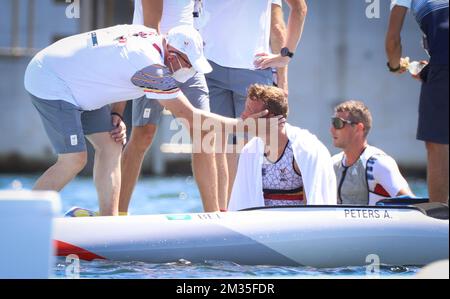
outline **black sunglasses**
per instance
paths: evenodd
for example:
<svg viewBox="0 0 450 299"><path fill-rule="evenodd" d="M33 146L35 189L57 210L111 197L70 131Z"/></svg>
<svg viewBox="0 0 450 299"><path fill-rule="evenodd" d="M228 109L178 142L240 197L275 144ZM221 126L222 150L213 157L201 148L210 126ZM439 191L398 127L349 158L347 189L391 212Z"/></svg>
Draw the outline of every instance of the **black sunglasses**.
<svg viewBox="0 0 450 299"><path fill-rule="evenodd" d="M349 120L345 120L341 118L337 117L333 117L331 118L333 127L338 130L344 128L346 124L350 125L354 125L358 123L357 122L353 122Z"/></svg>

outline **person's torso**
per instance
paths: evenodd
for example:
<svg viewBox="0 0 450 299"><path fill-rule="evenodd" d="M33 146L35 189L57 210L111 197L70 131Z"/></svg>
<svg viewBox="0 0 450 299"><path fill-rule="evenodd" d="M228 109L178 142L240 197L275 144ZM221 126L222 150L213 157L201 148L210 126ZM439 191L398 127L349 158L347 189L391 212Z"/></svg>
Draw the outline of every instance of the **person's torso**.
<svg viewBox="0 0 450 299"><path fill-rule="evenodd" d="M296 171L294 154L291 142L289 141L281 157L274 163L270 162L265 156L262 171L263 189L265 204L267 206L296 205L302 205L307 203L304 197L303 182L301 174Z"/></svg>
<svg viewBox="0 0 450 299"><path fill-rule="evenodd" d="M224 67L247 69L255 69L253 64L255 55L263 52L270 53L270 41L271 8L272 0L206 0L203 6L203 16L205 25L200 29L205 43L205 54L208 59Z"/></svg>
<svg viewBox="0 0 450 299"><path fill-rule="evenodd" d="M187 25L194 26L194 20L193 16L195 0L163 0L163 10L162 17L160 25L160 33L165 34L172 28L181 25ZM142 0L135 0L135 7L134 11L133 24L143 25L144 23L142 4Z"/></svg>
<svg viewBox="0 0 450 299"><path fill-rule="evenodd" d="M59 41L40 52L35 59L39 61L43 68L52 73L67 85L76 104L84 110L93 110L108 104L126 99L143 97L143 90L131 83L131 79L136 72L150 65L156 64L163 65L162 40L155 30L143 26L129 25L119 25L69 37Z"/></svg>
<svg viewBox="0 0 450 299"><path fill-rule="evenodd" d="M448 14L449 4L449 0L412 0L411 5L411 10L420 26L425 36L424 41L424 46L430 55L432 64L444 65L448 65L449 47L448 49L449 40L448 35L449 37L449 18Z"/></svg>
<svg viewBox="0 0 450 299"><path fill-rule="evenodd" d="M448 9L449 4L449 0L411 0L411 6L410 8L416 19L419 24L420 24L424 17L430 13L447 7Z"/></svg>
<svg viewBox="0 0 450 299"><path fill-rule="evenodd" d="M374 164L376 163L377 159L387 155L382 151L372 146L368 146L364 151L356 162L350 166L345 166L345 157L342 153L333 157L338 189L338 204L357 205L370 205L368 204L387 197L391 197L389 195L376 179L373 174Z"/></svg>

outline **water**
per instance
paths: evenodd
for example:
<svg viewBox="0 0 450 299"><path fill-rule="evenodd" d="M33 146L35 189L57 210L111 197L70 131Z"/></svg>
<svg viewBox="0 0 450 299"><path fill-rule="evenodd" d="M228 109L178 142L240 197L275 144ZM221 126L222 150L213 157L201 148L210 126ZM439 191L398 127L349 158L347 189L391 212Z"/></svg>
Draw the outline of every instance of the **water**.
<svg viewBox="0 0 450 299"><path fill-rule="evenodd" d="M366 267L347 267L328 269L318 269L307 267L247 266L225 261L206 261L202 263L192 263L183 260L178 262L162 264L154 264L139 262L120 262L100 260L90 262L80 261L80 278L87 278L192 278L266 278L270 277L285 278L316 277L324 275L334 277L348 277L364 276L366 272ZM170 213L190 213L203 212L199 193L193 177L173 177L171 178L141 178L136 188L130 208L130 213L136 215ZM97 211L96 191L90 178L77 178L66 187L61 193L63 212L74 206L79 206ZM8 175L0 175L0 189L23 188L30 189L38 176ZM411 277L419 271L420 267L381 266L380 276L385 278L406 277ZM71 263L64 258L60 257L56 261L54 268L54 278L65 278ZM420 197L427 197L426 184L424 180L410 178L408 181L414 193Z"/></svg>
<svg viewBox="0 0 450 299"><path fill-rule="evenodd" d="M102 260L96 260L91 262L81 261L80 268L80 278L87 278L103 279L116 278L140 279L153 278L169 279L214 278L290 278L319 277L323 276L332 277L364 276L367 273L365 267L348 267L324 269L317 269L309 267L263 266L247 266L225 261L206 261L202 263L191 263L187 261L183 261L163 264L154 264L139 262L114 262ZM406 278L411 277L421 268L415 267L382 266L380 270L380 277L387 278L402 277ZM66 270L68 264L65 259L60 257L57 261L55 268L55 277L62 278L66 277Z"/></svg>

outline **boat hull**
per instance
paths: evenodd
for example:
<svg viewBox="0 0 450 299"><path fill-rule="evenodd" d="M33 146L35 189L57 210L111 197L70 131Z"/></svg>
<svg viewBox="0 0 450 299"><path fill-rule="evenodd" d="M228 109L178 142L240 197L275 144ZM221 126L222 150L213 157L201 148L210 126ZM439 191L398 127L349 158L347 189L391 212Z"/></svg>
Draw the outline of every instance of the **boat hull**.
<svg viewBox="0 0 450 299"><path fill-rule="evenodd" d="M437 260L448 259L449 253L448 243L449 221L432 218L413 208L369 207L317 207L279 208L220 213L149 215L145 216L58 218L55 224L55 238L57 249L57 255L64 256L75 253L82 259L91 260L97 258L121 261L140 261L152 263L162 263L173 262L183 259L192 262L203 262L209 260L223 260L245 265L268 265L326 267L360 266L376 263L391 265L424 265Z"/></svg>

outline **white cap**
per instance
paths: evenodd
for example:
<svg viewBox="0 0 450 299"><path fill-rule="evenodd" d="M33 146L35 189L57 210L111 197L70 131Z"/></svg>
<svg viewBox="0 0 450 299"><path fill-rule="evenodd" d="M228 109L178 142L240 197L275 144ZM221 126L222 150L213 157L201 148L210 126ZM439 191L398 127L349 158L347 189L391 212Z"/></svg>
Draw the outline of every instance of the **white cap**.
<svg viewBox="0 0 450 299"><path fill-rule="evenodd" d="M194 69L198 72L204 74L210 73L212 70L212 68L205 57L203 51L204 43L203 45L203 40L199 32L192 26L184 25L173 27L168 33L166 37L167 43L181 52L187 56Z"/></svg>

